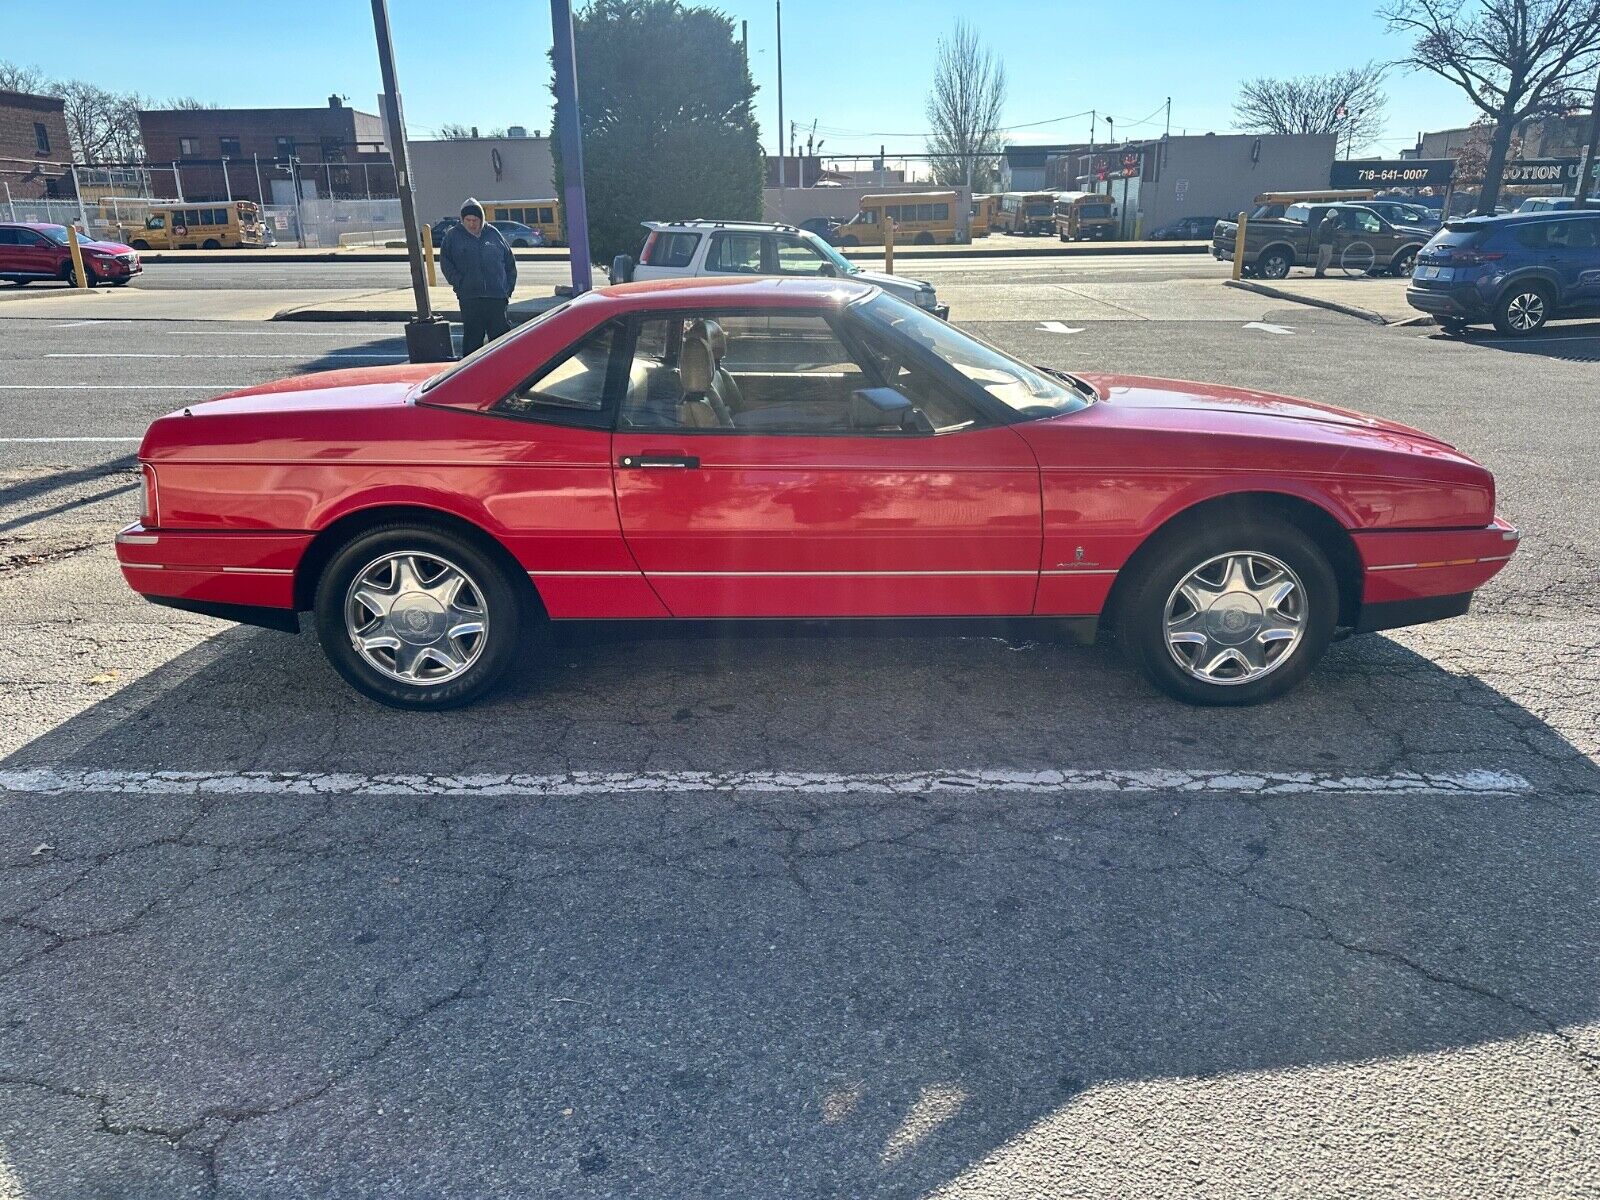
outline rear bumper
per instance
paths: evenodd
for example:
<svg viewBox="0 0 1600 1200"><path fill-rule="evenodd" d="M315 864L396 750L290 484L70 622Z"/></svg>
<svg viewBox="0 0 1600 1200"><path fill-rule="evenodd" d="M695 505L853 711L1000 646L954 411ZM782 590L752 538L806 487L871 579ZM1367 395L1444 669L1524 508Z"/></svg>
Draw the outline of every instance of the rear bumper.
<svg viewBox="0 0 1600 1200"><path fill-rule="evenodd" d="M1472 593L1499 572L1514 554L1521 535L1511 524L1497 518L1490 526L1472 529L1355 533L1353 537L1364 571L1362 615L1357 628L1384 628L1399 623L1409 624L1439 618L1431 615L1382 625L1368 625L1367 609L1455 598ZM1410 611L1395 607L1390 614Z"/></svg>
<svg viewBox="0 0 1600 1200"><path fill-rule="evenodd" d="M273 610L292 618L295 607L295 570L312 534L262 533L211 533L187 531L150 530L137 523L117 533L116 554L128 586L149 600L204 612L200 605Z"/></svg>
<svg viewBox="0 0 1600 1200"><path fill-rule="evenodd" d="M1406 289L1406 299L1411 306L1421 311L1436 315L1460 317L1464 319L1482 319L1488 316L1488 307L1474 287L1468 285L1456 287L1433 289L1411 286Z"/></svg>

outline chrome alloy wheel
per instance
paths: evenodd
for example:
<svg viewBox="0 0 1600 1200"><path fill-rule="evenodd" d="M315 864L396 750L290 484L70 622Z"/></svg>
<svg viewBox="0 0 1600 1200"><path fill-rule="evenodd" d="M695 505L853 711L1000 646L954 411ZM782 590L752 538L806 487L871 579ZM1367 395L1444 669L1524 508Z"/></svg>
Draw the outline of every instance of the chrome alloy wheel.
<svg viewBox="0 0 1600 1200"><path fill-rule="evenodd" d="M1247 683L1264 677L1290 658L1303 638L1307 617L1307 596L1298 575L1282 561L1262 552L1236 551L1211 558L1184 577L1168 596L1164 612L1164 632L1170 655L1189 676L1207 683L1226 686Z"/></svg>
<svg viewBox="0 0 1600 1200"><path fill-rule="evenodd" d="M1537 328L1545 318L1545 300L1539 292L1531 290L1514 296L1507 303L1506 320L1518 332L1527 332Z"/></svg>
<svg viewBox="0 0 1600 1200"><path fill-rule="evenodd" d="M396 552L377 558L357 574L346 593L344 619L352 646L368 664L387 676L408 684L430 686L450 682L465 673L477 660L486 644L488 617L481 589L466 572L446 559L424 552Z"/></svg>

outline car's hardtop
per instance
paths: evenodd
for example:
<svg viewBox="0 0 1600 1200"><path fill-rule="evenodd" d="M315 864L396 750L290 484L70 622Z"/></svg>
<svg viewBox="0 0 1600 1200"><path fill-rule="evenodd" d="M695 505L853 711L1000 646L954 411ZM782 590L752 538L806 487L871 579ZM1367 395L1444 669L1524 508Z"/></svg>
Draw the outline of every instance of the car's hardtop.
<svg viewBox="0 0 1600 1200"><path fill-rule="evenodd" d="M716 221L697 218L677 221L641 221L641 226L653 231L692 232L728 231L741 232L776 232L795 233L810 232L792 224L743 221Z"/></svg>
<svg viewBox="0 0 1600 1200"><path fill-rule="evenodd" d="M782 307L839 307L879 291L875 286L842 277L704 276L672 278L610 285L598 288L578 302L596 302L587 297L608 300L618 305L619 310L759 306Z"/></svg>
<svg viewBox="0 0 1600 1200"><path fill-rule="evenodd" d="M1573 208L1488 215L1476 215L1451 219L1443 228L1448 232L1486 231L1517 226L1570 220L1576 218L1600 219L1600 205L1592 208Z"/></svg>

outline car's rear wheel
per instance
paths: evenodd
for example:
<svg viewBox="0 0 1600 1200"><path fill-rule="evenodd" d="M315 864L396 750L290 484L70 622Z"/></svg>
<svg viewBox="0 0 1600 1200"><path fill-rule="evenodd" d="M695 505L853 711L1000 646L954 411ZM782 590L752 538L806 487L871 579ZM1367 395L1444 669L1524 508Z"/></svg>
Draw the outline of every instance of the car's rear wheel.
<svg viewBox="0 0 1600 1200"><path fill-rule="evenodd" d="M1258 277L1273 280L1280 280L1286 278L1293 264L1293 259L1287 250L1280 248L1269 248L1257 259L1255 273Z"/></svg>
<svg viewBox="0 0 1600 1200"><path fill-rule="evenodd" d="M142 239L135 239L131 244L131 248L136 250L145 251L150 248L148 242Z"/></svg>
<svg viewBox="0 0 1600 1200"><path fill-rule="evenodd" d="M391 707L421 710L447 709L471 702L493 686L515 658L527 621L519 593L503 569L478 547L433 528L396 525L379 527L354 539L331 558L318 583L314 615L323 650L336 670L361 693Z"/></svg>
<svg viewBox="0 0 1600 1200"><path fill-rule="evenodd" d="M205 240L202 244L202 248L208 250L216 250L222 248L220 241L213 238Z"/></svg>
<svg viewBox="0 0 1600 1200"><path fill-rule="evenodd" d="M1533 283L1518 283L1508 287L1497 302L1493 318L1495 326L1501 334L1519 336L1534 333L1545 325L1550 315L1551 300L1548 291L1541 285Z"/></svg>
<svg viewBox="0 0 1600 1200"><path fill-rule="evenodd" d="M1414 246L1407 246L1398 251L1391 261L1390 266L1390 273L1396 276L1409 276L1414 268L1418 247Z"/></svg>
<svg viewBox="0 0 1600 1200"><path fill-rule="evenodd" d="M1118 616L1119 639L1131 658L1158 688L1187 703L1217 706L1247 705L1280 695L1302 681L1328 646L1337 622L1339 602L1338 581L1325 555L1305 532L1285 523L1253 521L1164 538L1138 565L1121 597Z"/></svg>

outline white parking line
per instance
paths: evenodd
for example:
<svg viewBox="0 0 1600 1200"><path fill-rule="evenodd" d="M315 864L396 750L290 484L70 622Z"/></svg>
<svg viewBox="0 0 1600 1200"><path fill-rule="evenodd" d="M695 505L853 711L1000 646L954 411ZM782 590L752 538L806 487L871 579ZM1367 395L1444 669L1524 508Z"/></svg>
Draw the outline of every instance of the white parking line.
<svg viewBox="0 0 1600 1200"><path fill-rule="evenodd" d="M165 391L180 390L198 390L216 392L229 391L257 385L246 383L211 384L101 384L0 384L0 390L11 391L107 390L112 391L137 390Z"/></svg>
<svg viewBox="0 0 1600 1200"><path fill-rule="evenodd" d="M0 438L0 444L82 443L139 443L142 439L136 436L120 437L6 437Z"/></svg>
<svg viewBox="0 0 1600 1200"><path fill-rule="evenodd" d="M225 795L301 795L352 798L429 796L558 798L715 792L784 795L853 794L916 796L940 793L993 792L1033 794L1178 792L1262 796L1321 795L1394 795L1417 796L1506 795L1526 791L1531 785L1520 775L1491 770L1445 773L1401 772L1366 776L1311 772L1263 772L1171 769L1109 770L1068 769L1036 771L968 770L877 773L785 772L781 771L577 772L559 775L513 774L355 774L351 773L76 770L41 769L0 771L0 794L114 794L144 796Z"/></svg>

